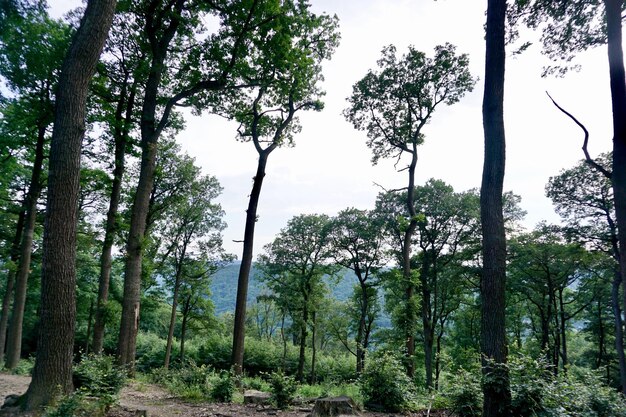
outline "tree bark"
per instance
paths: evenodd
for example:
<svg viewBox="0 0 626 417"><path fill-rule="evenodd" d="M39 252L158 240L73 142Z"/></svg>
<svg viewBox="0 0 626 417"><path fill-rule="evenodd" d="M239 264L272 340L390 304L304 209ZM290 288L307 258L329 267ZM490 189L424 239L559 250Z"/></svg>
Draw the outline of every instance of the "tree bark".
<svg viewBox="0 0 626 417"><path fill-rule="evenodd" d="M77 210L80 173L80 156L85 127L86 101L88 88L111 24L116 4L116 0L89 0L81 24L73 39L63 64L60 76L56 104L56 111L51 145L47 203L43 242L40 317L38 347L31 383L25 395L25 409L32 410L51 403L58 396L72 391L72 357L74 341L76 307L75 300L76 270L75 272Z"/></svg>
<svg viewBox="0 0 626 417"><path fill-rule="evenodd" d="M186 248L186 243L179 260L176 266L176 271L173 295L173 299L170 320L168 332L168 336L166 346L166 352L164 362L164 368L168 369L169 365L174 331L176 320L176 315L178 303L178 296L180 285L182 273L183 260L185 256Z"/></svg>
<svg viewBox="0 0 626 417"><path fill-rule="evenodd" d="M424 358L426 382L426 388L430 391L433 387L433 357L434 335L434 322L431 311L431 294L429 282L430 268L430 257L427 252L424 252L424 257L420 273L421 289L422 295L421 310L423 329Z"/></svg>
<svg viewBox="0 0 626 417"><path fill-rule="evenodd" d="M93 350L95 354L102 354L105 330L106 308L108 300L112 262L112 249L118 226L117 216L121 194L122 184L122 179L125 169L125 157L129 131L138 83L134 81L131 87L130 94L126 101L126 83L122 89L115 115L116 125L114 132L115 142L115 163L109 207L107 214L104 241L100 261L100 273L97 305L93 339Z"/></svg>
<svg viewBox="0 0 626 417"><path fill-rule="evenodd" d="M9 312L11 305L11 300L13 295L15 280L15 270L11 269L7 275L7 282L3 298L2 307L0 314L0 363L4 363L4 356L6 344L8 319L9 319ZM16 226L16 232L11 247L11 262L15 265L17 265L19 259L20 243L22 239L26 210L24 201L21 208Z"/></svg>
<svg viewBox="0 0 626 417"><path fill-rule="evenodd" d="M144 95L140 126L142 155L139 179L132 208L131 221L126 251L124 290L122 306L122 315L118 340L118 363L128 368L129 375L134 376L136 344L136 338L139 324L142 259L150 197L153 186L156 166L157 143L169 115L164 114L158 124L156 118L159 88L165 69L165 62L169 45L179 27L184 0L176 0L172 5L171 21L168 26L161 31L161 21L155 23L154 18L163 18L165 13L158 16L150 16L151 22L146 24L146 34L151 41L152 58ZM162 36L157 40L158 35Z"/></svg>
<svg viewBox="0 0 626 417"><path fill-rule="evenodd" d="M405 292L407 305L406 308L405 327L406 353L407 361L406 365L407 369L407 375L412 379L415 374L415 365L414 361L415 349L415 345L414 324L417 319L413 306L413 299L415 292L415 286L413 283L411 267L411 246L412 238L417 227L416 215L414 202L415 184L415 171L418 157L417 156L416 143L414 143L411 155L411 162L408 169L409 177L409 182L407 190L407 208L409 216L409 224L405 233L403 241L402 254L402 265L403 277L406 287Z"/></svg>
<svg viewBox="0 0 626 417"><path fill-rule="evenodd" d="M34 233L37 217L37 203L42 189L41 178L44 156L44 147L46 126L41 126L38 130L35 158L29 188L25 201L26 216L20 251L19 264L15 280L15 289L13 307L8 331L5 367L10 370L15 369L21 357L21 349L23 322L31 260Z"/></svg>
<svg viewBox="0 0 626 417"><path fill-rule="evenodd" d="M626 74L622 46L622 35L621 16L623 1L619 0L604 0L606 10L609 70L610 76L610 86L612 103L613 137L613 160L612 181L614 196L616 219L618 230L619 250L620 254L619 261L623 285L626 290L626 280L622 278L626 276ZM626 291L624 291L622 300L624 308L626 308ZM622 383L622 392L626 397L626 384Z"/></svg>
<svg viewBox="0 0 626 417"><path fill-rule="evenodd" d="M613 310L615 321L615 345L617 353L619 366L620 382L622 387L626 386L626 356L624 353L624 348L623 325L620 301L620 286L622 282L622 278L619 267L615 270L615 276L612 285L611 297Z"/></svg>
<svg viewBox="0 0 626 417"><path fill-rule="evenodd" d="M308 334L307 329L307 325L309 318L308 305L308 300L305 300L304 303L302 321L301 325L300 340L299 339L300 344L298 365L296 375L296 380L303 383L304 377L305 353L306 347L306 341Z"/></svg>
<svg viewBox="0 0 626 417"><path fill-rule="evenodd" d="M481 346L483 375L487 377L483 385L483 417L497 417L510 415L511 396L508 371L506 367L507 353L505 317L506 241L504 225L502 195L505 166L505 135L503 111L505 67L505 34L506 0L488 0L486 36L485 85L482 110L485 141L485 156L482 179L480 200L481 210L483 272L481 282Z"/></svg>
<svg viewBox="0 0 626 417"><path fill-rule="evenodd" d="M246 308L249 277L252 265L253 251L254 232L257 219L257 212L261 189L265 175L265 171L269 155L275 148L275 146L271 146L264 151L259 152L259 157L256 175L255 175L246 215L242 260L239 273L238 280L234 325L232 356L232 364L236 375L241 375L243 370Z"/></svg>
<svg viewBox="0 0 626 417"><path fill-rule="evenodd" d="M366 319L369 302L367 292L368 288L364 279L360 275L360 269L357 275L358 277L361 289L361 305L359 323L356 338L356 371L357 375L361 375L364 369L365 359L365 348L367 344L366 337Z"/></svg>

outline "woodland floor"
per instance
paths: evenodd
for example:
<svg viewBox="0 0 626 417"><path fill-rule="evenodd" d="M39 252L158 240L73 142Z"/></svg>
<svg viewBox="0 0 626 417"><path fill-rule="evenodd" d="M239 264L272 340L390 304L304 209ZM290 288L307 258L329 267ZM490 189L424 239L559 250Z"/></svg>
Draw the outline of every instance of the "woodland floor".
<svg viewBox="0 0 626 417"><path fill-rule="evenodd" d="M306 417L311 413L312 403L305 403L287 410L279 410L269 407L254 405L214 403L192 403L173 396L159 386L138 382L132 382L121 391L120 404L108 412L107 417L134 417L138 416L155 417ZM0 407L5 397L12 394L21 394L25 392L30 382L30 377L0 373ZM26 417L31 415L20 412L16 409L2 409L0 413L0 417ZM361 417L394 417L398 414L361 412ZM441 411L431 411L429 417L452 417L451 415ZM423 412L411 413L409 417L421 417L429 415L424 410Z"/></svg>

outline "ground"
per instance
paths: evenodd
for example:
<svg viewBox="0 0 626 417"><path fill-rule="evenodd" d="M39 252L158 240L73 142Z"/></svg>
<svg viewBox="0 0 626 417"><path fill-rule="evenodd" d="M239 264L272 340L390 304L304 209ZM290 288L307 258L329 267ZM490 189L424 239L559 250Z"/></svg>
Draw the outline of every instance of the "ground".
<svg viewBox="0 0 626 417"><path fill-rule="evenodd" d="M193 403L187 402L173 396L158 386L139 382L131 382L121 392L120 405L108 412L107 417L134 417L138 416L153 417L307 417L311 411L312 405L306 403L299 406L295 406L288 410L277 410L270 407L251 405L212 403ZM25 392L30 382L30 377L0 373L0 403L4 402L4 397L14 394L18 395ZM14 409L5 409L0 411L0 417L28 417L28 414L20 413ZM362 417L397 417L392 414L361 412ZM440 412L430 412L429 417L446 417L447 414ZM409 417L417 417L428 416L427 411L415 413Z"/></svg>

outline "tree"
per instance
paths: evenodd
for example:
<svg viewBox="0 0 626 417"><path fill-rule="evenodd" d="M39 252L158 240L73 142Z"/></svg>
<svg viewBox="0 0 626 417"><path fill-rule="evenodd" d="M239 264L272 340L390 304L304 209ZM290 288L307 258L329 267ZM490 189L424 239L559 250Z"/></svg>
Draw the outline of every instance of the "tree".
<svg viewBox="0 0 626 417"><path fill-rule="evenodd" d="M37 355L33 371L32 381L26 393L25 407L31 410L50 403L58 396L69 392L72 388L72 364L75 321L75 289L76 217L79 184L81 143L84 132L85 109L89 82L93 74L110 26L115 9L115 0L89 0L86 10L63 63L56 100L56 108L50 153L50 164L43 247L41 309Z"/></svg>
<svg viewBox="0 0 626 417"><path fill-rule="evenodd" d="M337 18L324 15L316 15L309 11L309 4L302 0L284 2L276 11L275 18L262 27L253 43L262 53L253 55L249 70L253 75L254 87L242 90L224 108L224 115L239 122L238 136L241 141L252 142L259 156L257 167L246 213L242 259L238 280L233 339L232 362L235 372L240 375L243 365L247 290L253 255L253 241L259 201L269 155L278 147L293 144L293 137L301 129L295 114L304 110L322 110L321 98L323 94L318 84L322 81L321 62L330 58L338 43Z"/></svg>
<svg viewBox="0 0 626 417"><path fill-rule="evenodd" d="M371 302L377 298L376 284L374 280L379 269L385 265L384 237L380 230L383 223L375 217L374 213L353 208L349 208L338 213L336 217L332 219L330 236L334 260L340 265L353 271L358 281L358 285L355 289L356 303L360 309L357 316L358 323L355 337L356 347L355 355L357 359L356 371L359 376L364 368L365 356L369 343L369 337L371 333L371 327L375 318L371 315L375 310L370 307Z"/></svg>
<svg viewBox="0 0 626 417"><path fill-rule="evenodd" d="M6 133L12 142L9 147L15 150L20 146L32 155L27 163L32 165L26 193L23 200L21 209L24 213L23 228L20 232L19 250L16 257L17 268L14 276L15 292L7 343L7 354L5 366L10 370L16 367L21 355L22 329L34 234L38 213L37 208L40 195L45 186L45 176L43 172L47 145L49 140L48 130L53 118L53 109L54 103L53 92L57 84L59 71L69 40L70 31L67 25L50 19L45 11L36 8L23 15L14 15L12 19L7 19L0 43L0 71L12 93L16 95L11 106L6 126L11 128ZM4 351L7 313L3 315L0 327L0 357ZM3 304L3 309L8 307L8 302ZM4 298L11 295L8 290ZM11 289L12 285L6 285Z"/></svg>
<svg viewBox="0 0 626 417"><path fill-rule="evenodd" d="M606 253L614 259L615 265L611 290L612 307L614 319L615 337L615 346L619 364L620 382L622 386L626 385L626 356L624 350L622 310L620 303L620 286L622 282L622 277L619 267L619 243L614 204L613 187L609 176L605 175L602 170L607 171L612 159L610 154L604 154L595 159L595 164L599 164L600 169L594 168L586 159L574 167L563 171L557 176L551 177L546 187L546 195L551 198L557 212L566 223L568 233L575 240L594 249Z"/></svg>
<svg viewBox="0 0 626 417"><path fill-rule="evenodd" d="M485 83L482 109L485 144L484 162L480 196L483 264L481 283L481 344L483 381L483 417L509 416L510 412L511 396L508 372L506 367L507 359L506 325L505 320L506 264L506 240L503 213L503 184L505 169L505 138L503 102L504 98L505 50L505 22L507 6L506 0L488 0L486 36Z"/></svg>
<svg viewBox="0 0 626 417"><path fill-rule="evenodd" d="M442 103L449 105L458 102L465 93L472 90L475 82L468 69L468 55L456 55L454 46L450 44L435 47L435 58L427 58L425 54L410 47L408 53L400 58L396 57L396 48L392 45L385 47L382 52L382 57L378 62L379 72L371 71L353 86L353 93L348 99L350 107L344 111L344 116L356 129L366 131L369 138L367 144L372 150L374 165L381 158L393 157L399 160L404 155L409 155L410 163L403 169L408 171L408 180L405 218L407 223L403 227L402 255L401 262L406 295L407 305L411 304L416 290L411 270L411 239L417 227L417 215L414 208L415 171L418 157L417 148L424 140L422 129L429 121L435 108ZM405 333L409 375L413 377L414 371L413 357L415 348L414 335L408 327ZM407 317L407 322L414 322L416 317Z"/></svg>
<svg viewBox="0 0 626 417"><path fill-rule="evenodd" d="M331 256L329 241L329 218L324 215L301 215L292 218L271 243L265 246L265 253L259 257L260 268L263 272L262 279L276 297L276 302L289 312L299 332L299 338L300 350L296 378L301 382L304 378L305 353L309 327L326 291L325 275L332 275L334 267L326 263Z"/></svg>
<svg viewBox="0 0 626 417"><path fill-rule="evenodd" d="M102 352L105 331L114 241L120 227L120 221L118 213L122 192L122 181L126 166L126 156L132 138L131 133L136 125L136 108L137 94L142 83L140 79L140 71L145 65L145 54L133 39L133 30L137 24L130 13L121 13L116 16L105 50L110 58L102 63L99 76L103 79L102 84L93 83L94 94L107 104L103 106L103 117L108 128L106 134L114 155L111 169L113 176L111 181L109 205L106 215L104 236L100 258L100 272L97 304L93 334L93 351L97 354Z"/></svg>
<svg viewBox="0 0 626 417"><path fill-rule="evenodd" d="M607 49L612 109L613 139L613 147L612 170L603 172L610 176L613 188L615 211L615 218L617 226L620 256L619 261L622 284L626 289L626 243L626 73L624 65L622 31L623 12L626 8L626 3L622 0L606 0L600 1L578 0L561 2L557 8L549 1L543 0L527 1L517 0L511 14L511 20L521 19L531 27L537 28L543 25L543 35L542 39L545 53L554 60L563 60L568 64L578 52L603 44L607 44ZM622 380L622 392L626 397L626 369L624 364L621 368ZM587 152L587 136L583 147L588 163L593 165L594 161ZM622 305L626 310L626 291L623 291Z"/></svg>

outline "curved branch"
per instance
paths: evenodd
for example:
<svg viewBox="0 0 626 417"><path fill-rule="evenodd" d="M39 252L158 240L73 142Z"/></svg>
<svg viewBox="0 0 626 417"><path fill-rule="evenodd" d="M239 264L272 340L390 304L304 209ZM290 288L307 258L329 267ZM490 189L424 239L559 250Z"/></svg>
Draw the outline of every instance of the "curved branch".
<svg viewBox="0 0 626 417"><path fill-rule="evenodd" d="M608 170L601 165L596 162L590 155L587 149L589 137L589 133L585 126L574 116L563 108L558 104L546 90L546 93L555 106L577 124L583 131L585 136L583 144L582 149L585 155L585 161L594 168L608 178L611 179L612 175L612 172Z"/></svg>

